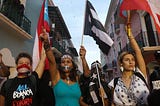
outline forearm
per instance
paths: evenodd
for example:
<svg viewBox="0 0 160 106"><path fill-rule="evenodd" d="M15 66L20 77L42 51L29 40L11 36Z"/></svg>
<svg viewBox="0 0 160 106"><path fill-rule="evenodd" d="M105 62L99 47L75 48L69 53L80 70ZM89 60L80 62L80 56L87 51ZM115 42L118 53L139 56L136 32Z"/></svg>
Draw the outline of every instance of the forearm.
<svg viewBox="0 0 160 106"><path fill-rule="evenodd" d="M55 57L53 54L53 52L50 46L49 42L44 42L44 47L47 58L49 62L49 70L52 82L56 79L54 78L57 77L57 72L58 74L57 70L58 72L57 68L56 64L57 66L56 62ZM52 85L53 85L53 84L52 83Z"/></svg>
<svg viewBox="0 0 160 106"><path fill-rule="evenodd" d="M1 95L0 96L0 106L5 106L5 97Z"/></svg>
<svg viewBox="0 0 160 106"><path fill-rule="evenodd" d="M131 32L130 30L130 35L128 37L129 40L132 48L134 50L136 59L137 60L137 64L139 68L145 76L147 75L146 72L146 67L144 59L140 48L139 47L139 46L136 41L132 33Z"/></svg>
<svg viewBox="0 0 160 106"><path fill-rule="evenodd" d="M88 77L90 74L91 73L87 62L85 58L82 58L82 62L83 68L84 76Z"/></svg>
<svg viewBox="0 0 160 106"><path fill-rule="evenodd" d="M44 47L46 55L50 64L55 64L56 63L55 58L53 54L53 52L50 45L48 41L44 42Z"/></svg>
<svg viewBox="0 0 160 106"><path fill-rule="evenodd" d="M43 74L45 65L45 60L40 60L38 64L38 65L35 70L37 73L39 78L41 78Z"/></svg>

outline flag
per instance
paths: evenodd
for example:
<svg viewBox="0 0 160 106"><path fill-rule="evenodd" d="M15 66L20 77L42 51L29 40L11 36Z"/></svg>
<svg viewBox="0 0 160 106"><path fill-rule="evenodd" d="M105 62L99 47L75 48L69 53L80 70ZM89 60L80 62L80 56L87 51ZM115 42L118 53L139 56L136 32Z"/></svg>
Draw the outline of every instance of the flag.
<svg viewBox="0 0 160 106"><path fill-rule="evenodd" d="M94 8L91 3L87 0L86 4L85 19L84 26L84 30L83 34L85 35L89 35L89 36L93 37L93 38L96 42L96 44L98 44L100 49L104 54L108 54L109 51L113 43L113 41L106 32L105 29L99 20L98 16L95 9Z"/></svg>
<svg viewBox="0 0 160 106"><path fill-rule="evenodd" d="M49 23L48 10L48 0L44 0L42 6L40 13L40 14L37 26L35 38L34 42L33 53L33 69L34 71L37 66L40 59L41 52L42 48L42 43L39 39L39 37L42 32L42 27L43 27L47 30L45 31L49 33L50 29ZM45 69L49 69L48 61L46 59Z"/></svg>
<svg viewBox="0 0 160 106"><path fill-rule="evenodd" d="M120 7L120 16L125 17L126 17L124 13L125 13L125 10L142 10L148 12L153 19L157 30L159 34L160 32L160 0L123 0Z"/></svg>

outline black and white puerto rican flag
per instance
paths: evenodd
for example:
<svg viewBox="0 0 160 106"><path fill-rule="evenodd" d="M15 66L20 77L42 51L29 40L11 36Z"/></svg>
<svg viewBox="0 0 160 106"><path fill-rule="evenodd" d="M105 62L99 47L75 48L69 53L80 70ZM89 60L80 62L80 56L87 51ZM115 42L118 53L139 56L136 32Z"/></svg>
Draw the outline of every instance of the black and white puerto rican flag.
<svg viewBox="0 0 160 106"><path fill-rule="evenodd" d="M104 27L99 20L98 16L95 9L94 8L91 3L87 0L86 7L85 16L84 29L84 33L82 34L87 35L88 35L92 37L93 37L96 42L96 44L98 44L100 49L104 54L108 54L109 51L113 43L113 41L110 37L106 32Z"/></svg>

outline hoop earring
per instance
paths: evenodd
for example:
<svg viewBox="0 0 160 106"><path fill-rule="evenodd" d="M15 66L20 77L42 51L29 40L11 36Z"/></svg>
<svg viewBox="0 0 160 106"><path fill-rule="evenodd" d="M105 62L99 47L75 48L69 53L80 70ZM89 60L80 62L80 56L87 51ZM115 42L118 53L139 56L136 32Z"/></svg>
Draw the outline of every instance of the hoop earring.
<svg viewBox="0 0 160 106"><path fill-rule="evenodd" d="M120 71L123 72L124 70L123 66L120 66Z"/></svg>

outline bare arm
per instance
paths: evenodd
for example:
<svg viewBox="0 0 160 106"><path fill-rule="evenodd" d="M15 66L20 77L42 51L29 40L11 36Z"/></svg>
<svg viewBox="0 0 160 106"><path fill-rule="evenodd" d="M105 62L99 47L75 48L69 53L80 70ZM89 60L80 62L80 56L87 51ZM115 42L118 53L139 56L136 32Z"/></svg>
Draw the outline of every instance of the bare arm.
<svg viewBox="0 0 160 106"><path fill-rule="evenodd" d="M45 29L43 29L43 32L40 37L44 44L44 47L47 58L49 62L49 70L51 77L52 85L55 85L58 81L60 79L60 75L58 70L57 67L56 61L54 55L53 56L53 51L51 49L48 38L48 34L47 34Z"/></svg>
<svg viewBox="0 0 160 106"><path fill-rule="evenodd" d="M132 26L128 25L128 38L130 42L132 48L135 52L135 54L137 62L138 67L142 73L143 73L145 77L147 77L146 68L145 62L141 51L135 39L134 38L134 37L131 31L131 27Z"/></svg>
<svg viewBox="0 0 160 106"><path fill-rule="evenodd" d="M1 95L0 96L0 106L4 106L5 104L5 97Z"/></svg>
<svg viewBox="0 0 160 106"><path fill-rule="evenodd" d="M37 66L35 71L37 72L39 78L41 78L43 74L44 70L45 64L46 55L44 49L42 47L41 57L40 62L39 60L38 66Z"/></svg>
<svg viewBox="0 0 160 106"><path fill-rule="evenodd" d="M84 72L84 76L88 77L89 76L91 72L89 68L88 64L85 57L86 53L86 50L83 45L82 47L81 45L79 53L82 61L83 69Z"/></svg>

